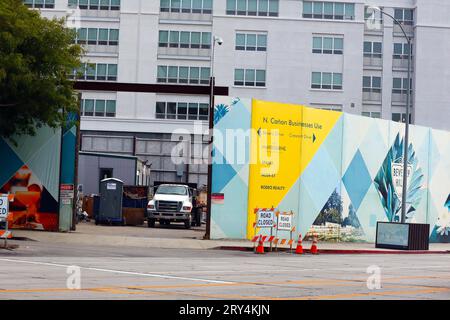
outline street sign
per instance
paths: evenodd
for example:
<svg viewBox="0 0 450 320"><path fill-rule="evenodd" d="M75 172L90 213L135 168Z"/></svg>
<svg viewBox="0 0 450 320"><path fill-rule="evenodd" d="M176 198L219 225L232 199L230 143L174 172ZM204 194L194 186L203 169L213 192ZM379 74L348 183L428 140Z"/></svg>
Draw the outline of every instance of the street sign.
<svg viewBox="0 0 450 320"><path fill-rule="evenodd" d="M74 185L72 184L61 184L60 189L60 198L63 199L73 199L74 197Z"/></svg>
<svg viewBox="0 0 450 320"><path fill-rule="evenodd" d="M280 230L284 230L291 231L292 229L292 214L282 214L280 213L278 217L277 229Z"/></svg>
<svg viewBox="0 0 450 320"><path fill-rule="evenodd" d="M394 189L395 192L397 196L400 200L402 199L403 177L403 163L397 162L393 162L391 165L391 172ZM407 170L407 184L409 187L410 183L412 170L412 166L408 163Z"/></svg>
<svg viewBox="0 0 450 320"><path fill-rule="evenodd" d="M274 223L274 210L271 210L267 209L265 210L258 210L257 220L256 227L259 228L272 228Z"/></svg>
<svg viewBox="0 0 450 320"><path fill-rule="evenodd" d="M1 194L0 197L0 219L6 219L8 214L9 208L9 202L8 195L6 194Z"/></svg>

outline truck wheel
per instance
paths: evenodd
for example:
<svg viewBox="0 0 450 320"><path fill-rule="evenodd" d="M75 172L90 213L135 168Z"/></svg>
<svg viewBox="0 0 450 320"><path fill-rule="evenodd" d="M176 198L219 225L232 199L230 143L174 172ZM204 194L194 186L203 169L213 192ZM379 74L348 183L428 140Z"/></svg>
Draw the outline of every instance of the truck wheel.
<svg viewBox="0 0 450 320"><path fill-rule="evenodd" d="M149 228L154 228L155 226L155 219L147 219L148 227Z"/></svg>

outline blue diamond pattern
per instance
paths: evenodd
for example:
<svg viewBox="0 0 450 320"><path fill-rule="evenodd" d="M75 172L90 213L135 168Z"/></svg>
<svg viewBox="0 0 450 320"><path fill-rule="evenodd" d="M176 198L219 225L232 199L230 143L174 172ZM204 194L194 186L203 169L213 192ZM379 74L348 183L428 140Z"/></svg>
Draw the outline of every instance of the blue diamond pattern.
<svg viewBox="0 0 450 320"><path fill-rule="evenodd" d="M212 192L221 192L223 189L231 180L237 173L230 164L227 164L225 158L217 150L216 157L222 157L222 161L217 163L212 163Z"/></svg>
<svg viewBox="0 0 450 320"><path fill-rule="evenodd" d="M370 175L359 149L358 149L348 168L343 177L343 182L354 207L356 211L357 211L370 186L372 182Z"/></svg>

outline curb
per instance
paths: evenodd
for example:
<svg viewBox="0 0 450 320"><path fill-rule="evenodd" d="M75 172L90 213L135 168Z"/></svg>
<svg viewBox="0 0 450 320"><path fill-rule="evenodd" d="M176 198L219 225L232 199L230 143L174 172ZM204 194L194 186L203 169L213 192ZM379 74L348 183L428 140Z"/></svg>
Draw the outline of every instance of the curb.
<svg viewBox="0 0 450 320"><path fill-rule="evenodd" d="M446 250L437 251L415 250L408 251L396 250L370 250L348 249L319 249L317 254L450 254L450 251ZM212 249L222 250L239 251L254 251L253 247L235 246L220 246ZM278 248L278 250L273 252L287 252L291 249L287 248ZM310 254L310 249L303 248L304 253ZM269 253L268 248L264 248L265 252ZM293 251L295 250L293 247Z"/></svg>

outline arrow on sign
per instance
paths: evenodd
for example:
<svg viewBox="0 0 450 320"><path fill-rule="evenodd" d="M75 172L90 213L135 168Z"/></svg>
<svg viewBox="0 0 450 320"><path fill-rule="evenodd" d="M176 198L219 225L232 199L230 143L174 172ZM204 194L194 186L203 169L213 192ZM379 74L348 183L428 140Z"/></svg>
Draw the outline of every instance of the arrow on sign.
<svg viewBox="0 0 450 320"><path fill-rule="evenodd" d="M316 141L316 137L314 133L313 134L313 139L312 137L313 143Z"/></svg>

